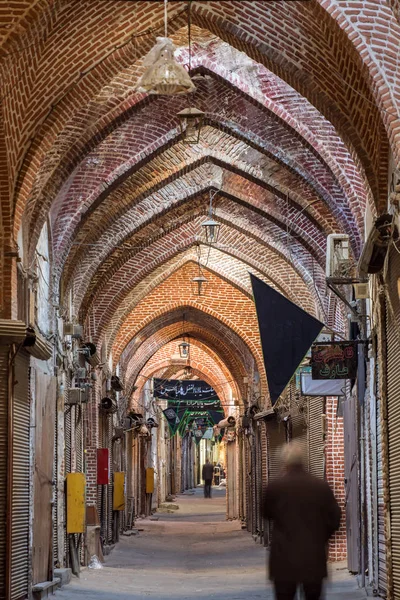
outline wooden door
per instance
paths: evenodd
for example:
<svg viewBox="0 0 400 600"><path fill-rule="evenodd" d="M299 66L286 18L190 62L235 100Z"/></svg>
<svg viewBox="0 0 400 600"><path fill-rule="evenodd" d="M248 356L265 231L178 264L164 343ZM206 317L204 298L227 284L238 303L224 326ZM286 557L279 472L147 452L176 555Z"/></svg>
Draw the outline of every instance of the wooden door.
<svg viewBox="0 0 400 600"><path fill-rule="evenodd" d="M40 370L36 370L35 377L35 423L34 436L35 444L34 477L33 485L34 491L33 547L33 584L39 583L52 579L52 539L53 535L52 523L53 480L55 475L53 471L54 461L54 434L56 403L56 378Z"/></svg>

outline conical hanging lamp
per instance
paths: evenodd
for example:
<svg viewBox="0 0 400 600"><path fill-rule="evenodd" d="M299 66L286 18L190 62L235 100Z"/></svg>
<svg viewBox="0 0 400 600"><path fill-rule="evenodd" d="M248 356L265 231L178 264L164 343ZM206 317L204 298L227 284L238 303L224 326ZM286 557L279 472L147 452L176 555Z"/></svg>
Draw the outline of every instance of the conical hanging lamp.
<svg viewBox="0 0 400 600"><path fill-rule="evenodd" d="M151 94L170 95L175 95L186 94L194 90L195 87L188 73L183 66L177 63L174 56L175 47L171 39L167 37L167 8L168 0L164 0L164 9L165 37L156 37L156 44L144 59L143 64L146 68L144 73L137 83L136 88L137 91Z"/></svg>

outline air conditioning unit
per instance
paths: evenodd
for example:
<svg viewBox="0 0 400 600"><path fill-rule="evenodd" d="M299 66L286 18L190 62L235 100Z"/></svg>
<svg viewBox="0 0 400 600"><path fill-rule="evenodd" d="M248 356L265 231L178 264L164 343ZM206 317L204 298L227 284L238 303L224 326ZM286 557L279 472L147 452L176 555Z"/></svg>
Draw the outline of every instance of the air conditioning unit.
<svg viewBox="0 0 400 600"><path fill-rule="evenodd" d="M384 214L376 219L366 241L359 260L358 269L360 277L365 277L369 274L377 274L383 269L389 244L392 238L395 242L398 238L398 230L395 224L393 215L389 214Z"/></svg>
<svg viewBox="0 0 400 600"><path fill-rule="evenodd" d="M83 337L83 329L82 325L77 324L76 326L74 323L73 328L72 337L75 339L82 339Z"/></svg>
<svg viewBox="0 0 400 600"><path fill-rule="evenodd" d="M341 279L350 278L354 276L353 270L354 266L350 256L350 249L349 236L345 234L329 234L327 240L326 272L326 278L336 278Z"/></svg>
<svg viewBox="0 0 400 600"><path fill-rule="evenodd" d="M113 438L114 439L120 439L124 437L124 428L122 427L117 427L115 428L115 432Z"/></svg>
<svg viewBox="0 0 400 600"><path fill-rule="evenodd" d="M67 399L67 404L74 405L80 404L86 400L85 394L85 390L81 388L73 387L69 389Z"/></svg>
<svg viewBox="0 0 400 600"><path fill-rule="evenodd" d="M74 330L74 326L72 322L65 322L63 326L63 335L66 336L72 336Z"/></svg>
<svg viewBox="0 0 400 600"><path fill-rule="evenodd" d="M354 284L354 288L355 298L358 299L365 299L369 298L369 284L367 283L356 283L358 284Z"/></svg>
<svg viewBox="0 0 400 600"><path fill-rule="evenodd" d="M78 368L75 373L75 377L78 379L86 379L87 375L87 371L86 368L82 367L80 368Z"/></svg>

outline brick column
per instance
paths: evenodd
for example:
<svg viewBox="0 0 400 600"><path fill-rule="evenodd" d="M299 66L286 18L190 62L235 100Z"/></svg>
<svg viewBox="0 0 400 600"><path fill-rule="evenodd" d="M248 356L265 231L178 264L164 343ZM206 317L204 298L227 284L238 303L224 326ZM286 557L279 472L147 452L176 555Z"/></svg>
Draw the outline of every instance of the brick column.
<svg viewBox="0 0 400 600"><path fill-rule="evenodd" d="M97 449L99 446L98 437L99 439L99 418L98 414L99 394L99 385L96 381L96 385L91 394L91 397L86 408L86 434L85 447L86 469L86 480L87 484L86 491L86 502L89 507L97 504Z"/></svg>
<svg viewBox="0 0 400 600"><path fill-rule="evenodd" d="M345 493L344 444L344 425L342 417L336 417L337 398L327 398L326 405L326 444L325 449L326 471L326 478L333 491L336 498L342 510L342 516L340 528L337 533L333 536L329 544L329 561L339 561L347 558L346 516L345 513Z"/></svg>

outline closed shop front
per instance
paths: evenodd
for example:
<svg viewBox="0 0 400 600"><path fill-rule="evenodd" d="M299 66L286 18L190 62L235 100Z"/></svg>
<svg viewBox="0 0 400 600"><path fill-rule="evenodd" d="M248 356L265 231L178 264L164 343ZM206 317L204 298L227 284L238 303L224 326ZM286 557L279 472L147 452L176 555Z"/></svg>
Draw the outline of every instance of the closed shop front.
<svg viewBox="0 0 400 600"><path fill-rule="evenodd" d="M4 598L6 594L6 572L7 534L6 530L7 514L7 473L8 451L8 366L10 350L8 346L0 346L0 598Z"/></svg>
<svg viewBox="0 0 400 600"><path fill-rule="evenodd" d="M319 478L324 478L325 472L325 459L324 436L323 417L325 409L325 399L322 397L308 397L307 405L308 413L308 467L311 474Z"/></svg>
<svg viewBox="0 0 400 600"><path fill-rule="evenodd" d="M386 352L382 356L382 343L379 344L380 359L376 371L376 415L377 419L376 448L377 493L377 581L379 594L383 597L386 597L388 587L387 572L387 545L385 533L388 510L388 506L387 468L387 431L386 408L383 400L386 396L386 378L382 376L382 368L383 362ZM384 342L386 339L385 332L382 332Z"/></svg>
<svg viewBox="0 0 400 600"><path fill-rule="evenodd" d="M11 411L11 423L13 434L10 448L9 467L9 481L11 489L9 512L9 520L10 528L7 537L10 542L8 550L9 554L10 576L9 595L5 596L13 600L19 600L26 597L28 590L30 566L29 540L30 534L31 481L30 436L31 411L30 392L30 356L21 348L14 358L13 375L13 387Z"/></svg>
<svg viewBox="0 0 400 600"><path fill-rule="evenodd" d="M400 409L400 303L399 298L400 254L393 248L389 258L389 267L390 277L388 284L386 303L386 364L387 370L386 374L387 396L388 456L389 489L390 499L390 525L393 586L393 595L395 599L400 598Z"/></svg>

